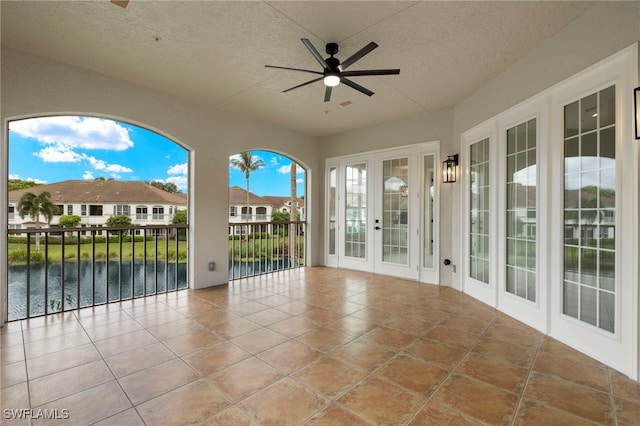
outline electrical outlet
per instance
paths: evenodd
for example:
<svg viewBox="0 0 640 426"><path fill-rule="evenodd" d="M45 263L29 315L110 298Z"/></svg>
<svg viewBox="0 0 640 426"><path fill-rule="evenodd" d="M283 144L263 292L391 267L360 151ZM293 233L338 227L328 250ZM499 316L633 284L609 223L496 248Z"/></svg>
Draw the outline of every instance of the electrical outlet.
<svg viewBox="0 0 640 426"><path fill-rule="evenodd" d="M209 271L214 271L215 269L215 262L209 262L208 268L209 266Z"/></svg>

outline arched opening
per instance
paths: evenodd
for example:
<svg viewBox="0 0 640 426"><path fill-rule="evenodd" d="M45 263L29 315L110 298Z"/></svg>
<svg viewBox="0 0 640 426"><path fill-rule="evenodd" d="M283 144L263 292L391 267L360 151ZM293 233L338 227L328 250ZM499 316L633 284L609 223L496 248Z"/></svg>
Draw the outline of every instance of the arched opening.
<svg viewBox="0 0 640 426"><path fill-rule="evenodd" d="M7 317L9 321L188 288L187 258L188 150L160 133L126 122L99 117L62 115L32 117L8 121L8 214Z"/></svg>
<svg viewBox="0 0 640 426"><path fill-rule="evenodd" d="M304 266L306 262L305 249L306 245L306 169L293 159L285 155L270 151L253 150L231 155L229 162L229 280L233 279Z"/></svg>

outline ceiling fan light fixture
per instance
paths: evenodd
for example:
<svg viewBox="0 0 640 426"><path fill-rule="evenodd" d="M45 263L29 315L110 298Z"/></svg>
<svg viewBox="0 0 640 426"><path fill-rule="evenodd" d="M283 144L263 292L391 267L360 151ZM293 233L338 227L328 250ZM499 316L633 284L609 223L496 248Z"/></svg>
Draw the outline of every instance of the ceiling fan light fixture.
<svg viewBox="0 0 640 426"><path fill-rule="evenodd" d="M333 87L338 86L340 82L340 78L337 74L333 73L329 73L324 76L324 77L323 81L326 87Z"/></svg>

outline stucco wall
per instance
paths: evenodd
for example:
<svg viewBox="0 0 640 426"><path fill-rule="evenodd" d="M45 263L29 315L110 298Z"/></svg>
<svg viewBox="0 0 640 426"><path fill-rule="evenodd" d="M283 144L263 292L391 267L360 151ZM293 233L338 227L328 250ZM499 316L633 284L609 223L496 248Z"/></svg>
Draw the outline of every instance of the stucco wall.
<svg viewBox="0 0 640 426"><path fill-rule="evenodd" d="M192 270L192 285L198 288L227 282L227 247L219 241L227 241L229 156L243 150L265 149L278 152L294 158L308 170L308 219L312 224L307 234L315 243L308 247L310 264L321 262L321 242L318 221L318 204L316 194L320 194L318 174L322 171L317 139L283 128L259 122L108 77L97 73L55 62L14 50L2 48L1 116L6 129L6 120L29 116L70 114L99 116L117 119L144 127L164 135L190 149L190 216L192 247L190 266ZM6 200L7 176L7 135L3 133L0 160L3 172L0 178L0 199ZM6 263L6 235L0 233L0 259ZM0 223L6 223L6 208L0 210ZM218 267L212 273L208 269L209 261L215 261ZM6 273L0 284L2 289L6 288Z"/></svg>

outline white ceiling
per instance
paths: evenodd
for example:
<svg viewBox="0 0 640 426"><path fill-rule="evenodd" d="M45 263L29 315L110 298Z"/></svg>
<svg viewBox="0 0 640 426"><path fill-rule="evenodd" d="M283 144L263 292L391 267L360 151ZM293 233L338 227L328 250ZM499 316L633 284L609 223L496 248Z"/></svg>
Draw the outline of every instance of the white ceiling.
<svg viewBox="0 0 640 426"><path fill-rule="evenodd" d="M126 10L105 0L89 1L3 1L1 5L1 39L3 45L85 68L235 113L284 126L312 136L322 137L455 105L561 29L593 3L587 2L501 2L309 1L260 2L254 1L156 1L132 0ZM320 81L287 93L281 91L314 78L313 74L264 68L265 64L320 70L320 66L301 42L300 38L309 38L324 57L326 42L338 42L341 51L335 57L343 60L373 40L380 46L349 69L401 68L399 76L357 77L351 79L375 92L371 98L343 85L334 88L331 102L323 103L324 87Z"/></svg>

